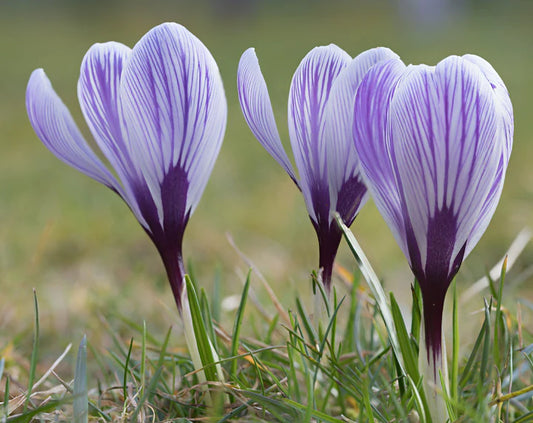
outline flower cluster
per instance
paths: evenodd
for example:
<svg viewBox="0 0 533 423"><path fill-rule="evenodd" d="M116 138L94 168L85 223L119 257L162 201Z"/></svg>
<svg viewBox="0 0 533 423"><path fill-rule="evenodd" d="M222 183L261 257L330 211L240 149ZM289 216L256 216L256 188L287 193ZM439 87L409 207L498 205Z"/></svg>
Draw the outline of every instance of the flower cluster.
<svg viewBox="0 0 533 423"><path fill-rule="evenodd" d="M289 134L296 165L301 178L297 178L281 142L268 93L254 50L249 48L241 57L237 74L239 98L244 116L251 130L264 147L286 171L301 191L319 242L319 266L325 288L329 291L334 260L341 238L341 232L332 217L337 211L347 225L351 225L367 198L367 190L362 178L359 161L352 138L354 118L353 105L358 86L364 75L374 64L398 56L387 48L376 48L365 52L353 59L335 44L323 47L317 47L307 54L298 67L293 77L289 93L288 112Z"/></svg>
<svg viewBox="0 0 533 423"><path fill-rule="evenodd" d="M319 242L319 267L323 283L329 292L334 259L342 236L333 216L338 213L347 226L351 225L370 193L408 261L422 292L427 359L436 379L442 352L442 312L446 292L459 267L485 231L499 200L512 147L513 131L512 105L504 83L490 64L478 56L448 57L435 66L407 66L388 48L371 49L354 58L335 45L314 48L303 59L293 75L288 101L288 127L297 175L280 139L266 85L254 49L246 50L240 60L237 77L239 98L244 117L255 137L285 170L302 193ZM226 125L227 107L221 77L213 57L198 39L179 24L167 23L150 30L132 49L115 42L93 45L83 59L77 91L83 115L98 147L114 171L110 171L89 146L41 69L34 71L28 83L26 101L29 118L38 137L58 158L115 191L128 205L157 248L163 260L178 308L181 313L185 271L181 245L186 224L198 203L220 149Z"/></svg>

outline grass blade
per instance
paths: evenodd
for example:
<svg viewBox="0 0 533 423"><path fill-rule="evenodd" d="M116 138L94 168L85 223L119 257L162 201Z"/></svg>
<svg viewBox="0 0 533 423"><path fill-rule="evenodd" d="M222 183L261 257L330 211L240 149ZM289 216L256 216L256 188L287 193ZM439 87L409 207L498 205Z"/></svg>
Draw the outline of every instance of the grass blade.
<svg viewBox="0 0 533 423"><path fill-rule="evenodd" d="M198 350L203 367L203 371L207 380L210 381L218 381L212 347L207 333L195 288L193 283L190 278L186 275L186 283L187 295L190 309L192 324Z"/></svg>
<svg viewBox="0 0 533 423"><path fill-rule="evenodd" d="M233 333L231 355L236 357L238 354L240 332L244 315L244 310L246 305L250 283L251 269L248 273L241 297L240 303L236 315L234 324ZM231 374L236 378L238 362L236 358L232 363Z"/></svg>
<svg viewBox="0 0 533 423"><path fill-rule="evenodd" d="M501 270L500 279L496 301L497 299L495 319L494 330L493 352L494 362L497 368L501 370L500 361L500 337L501 317L502 313L501 306L503 291L503 287L505 279L506 270L507 264L507 256L503 262Z"/></svg>
<svg viewBox="0 0 533 423"><path fill-rule="evenodd" d="M401 354L401 350L396 332L394 323L390 309L387 303L387 299L380 282L365 254L352 233L342 220L337 212L335 216L337 222L344 235L350 249L356 260L361 272L366 280L375 299L380 313L384 322L393 351L398 358L399 364L403 373L406 374L404 361Z"/></svg>
<svg viewBox="0 0 533 423"><path fill-rule="evenodd" d="M143 319L142 338L141 354L140 371L140 388L141 396L143 396L145 391L146 379L146 339L147 335L146 326L146 321Z"/></svg>
<svg viewBox="0 0 533 423"><path fill-rule="evenodd" d="M10 388L10 380L9 376L6 376L4 391L4 395L3 410L2 414L3 420L1 421L5 421L9 413L9 404L10 394L9 396Z"/></svg>
<svg viewBox="0 0 533 423"><path fill-rule="evenodd" d="M130 340L130 342L128 352L124 365L123 386L123 395L124 401L126 401L127 395L127 380L129 365L131 359L131 355L133 346L133 336Z"/></svg>
<svg viewBox="0 0 533 423"><path fill-rule="evenodd" d="M453 403L456 404L458 403L459 390L458 389L459 360L460 337L459 334L458 309L458 302L456 284L455 278L453 284L453 298L452 321L452 362L451 371L450 394Z"/></svg>
<svg viewBox="0 0 533 423"><path fill-rule="evenodd" d="M392 292L390 296L391 302L391 311L399 341L400 346L404 360L405 367L409 375L415 383L415 385L419 383L420 377L418 366L418 358L412 347L400 309Z"/></svg>
<svg viewBox="0 0 533 423"><path fill-rule="evenodd" d="M421 289L419 284L416 280L412 287L412 296L413 302L412 306L411 335L414 340L417 346L420 344L421 320L422 320L422 298Z"/></svg>
<svg viewBox="0 0 533 423"><path fill-rule="evenodd" d="M73 403L74 423L88 423L88 400L87 377L87 342L85 334L79 346L77 358L73 389L74 398Z"/></svg>
<svg viewBox="0 0 533 423"><path fill-rule="evenodd" d="M34 302L35 320L33 346L31 357L29 373L28 388L27 395L24 407L24 412L26 412L31 398L31 394L33 389L33 385L35 377L35 373L37 364L37 360L39 344L39 310L37 297L35 288L33 290Z"/></svg>

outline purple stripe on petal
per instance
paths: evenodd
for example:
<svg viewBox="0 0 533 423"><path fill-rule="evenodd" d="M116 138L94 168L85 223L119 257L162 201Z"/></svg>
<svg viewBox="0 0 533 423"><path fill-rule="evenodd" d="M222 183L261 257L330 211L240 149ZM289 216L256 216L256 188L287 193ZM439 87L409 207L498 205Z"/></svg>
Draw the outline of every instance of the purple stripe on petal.
<svg viewBox="0 0 533 423"><path fill-rule="evenodd" d="M130 55L131 49L119 43L110 42L103 44L95 44L89 49L84 58L81 67L78 85L78 95L82 111L89 127L98 145L120 177L124 182L124 177L133 167L129 158L127 146L123 138L121 127L120 97L119 96L120 80L124 64Z"/></svg>
<svg viewBox="0 0 533 423"><path fill-rule="evenodd" d="M401 192L405 218L411 225L420 254L422 268L427 268L428 253L434 241L427 235L430 222L439 211L447 210L454 216L456 224L447 226L449 233L442 235L453 241L453 250L447 271L451 272L454 259L464 247L472 227L490 188L483 181L493 181L501 151L495 140L497 126L494 117L494 105L490 85L475 66L457 57L450 57L441 62L434 68L423 66L410 67L395 92L391 106L391 132L390 149L393 160L397 182Z"/></svg>
<svg viewBox="0 0 533 423"><path fill-rule="evenodd" d="M227 108L223 87L216 63L207 49L196 37L179 24L166 23L152 29L135 46L123 72L121 90L124 112L124 127L132 160L144 178L159 212L160 225L164 226L163 200L160 186L168 174L180 167L184 185L188 183L187 210L191 214L198 202L209 177L221 145L226 124Z"/></svg>
<svg viewBox="0 0 533 423"><path fill-rule="evenodd" d="M243 54L239 62L237 77L238 94L241 107L247 123L253 133L267 151L285 170L298 186L298 182L289 159L282 144L276 124L272 107L268 92L267 86L261 71L257 57L253 48L249 48Z"/></svg>
<svg viewBox="0 0 533 423"><path fill-rule="evenodd" d="M499 200L503 187L504 180L507 167L512 148L514 127L514 121L512 104L507 90L501 78L490 64L479 56L471 55L464 55L464 59L476 65L480 69L491 85L495 99L497 112L499 112L501 118L499 132L499 136L503 140L503 153L500 159L497 172L490 190L484 202L478 218L468 238L465 256L466 257L477 243L486 229L493 215Z"/></svg>
<svg viewBox="0 0 533 423"><path fill-rule="evenodd" d="M490 83L496 98L497 107L499 110L502 117L502 131L506 141L505 144L505 161L508 162L512 149L514 126L513 107L506 87L503 81L491 65L487 61L480 57L475 55L464 55L463 59L476 65L481 71Z"/></svg>
<svg viewBox="0 0 533 423"><path fill-rule="evenodd" d="M300 175L300 184L311 220L316 222L320 219L329 222L329 185L327 181L326 159L325 155L320 153L320 135L324 131L325 119L324 112L334 81L342 70L350 63L351 57L341 49L333 44L326 47L316 47L307 54L298 67L293 77L289 95L288 113L289 133L296 164Z"/></svg>
<svg viewBox="0 0 533 423"><path fill-rule="evenodd" d="M38 136L48 149L64 162L110 188L120 194L122 189L115 178L91 149L84 139L67 108L55 92L50 82L42 69L37 69L32 74L29 80L26 93L26 106L30 122Z"/></svg>
<svg viewBox="0 0 533 423"><path fill-rule="evenodd" d="M335 80L325 109L326 123L320 138L320 154L326 156L331 203L330 208L331 217L334 211L338 211L347 225L351 224L355 216L366 201L366 188L359 177L360 169L359 161L353 140L354 106L356 91L361 81L370 68L380 61L399 57L388 48L381 48L370 49L360 54L347 66L343 69Z"/></svg>
<svg viewBox="0 0 533 423"><path fill-rule="evenodd" d="M116 172L123 186L123 192L122 196L143 227L147 230L148 224L139 208L138 202L139 192L147 191L143 186L144 182L130 158L129 148L122 133L121 123L122 115L120 93L120 81L124 65L131 53L131 49L119 43L112 42L101 44L95 44L87 52L82 62L78 84L78 96L81 108L87 123L99 147Z"/></svg>
<svg viewBox="0 0 533 423"><path fill-rule="evenodd" d="M492 218L498 204L503 189L506 166L504 154L502 155L499 166L490 190L477 217L476 221L468 236L465 254L465 258L466 258L478 242L487 228Z"/></svg>
<svg viewBox="0 0 533 423"><path fill-rule="evenodd" d="M377 64L371 68L363 79L357 91L354 109L356 119L354 123L354 139L366 185L371 193L378 209L390 227L400 247L406 256L409 257L407 248L405 228L401 211L400 198L393 171L388 149L387 142L389 128L387 119L390 100L396 86L405 69L403 62L398 59L392 59Z"/></svg>

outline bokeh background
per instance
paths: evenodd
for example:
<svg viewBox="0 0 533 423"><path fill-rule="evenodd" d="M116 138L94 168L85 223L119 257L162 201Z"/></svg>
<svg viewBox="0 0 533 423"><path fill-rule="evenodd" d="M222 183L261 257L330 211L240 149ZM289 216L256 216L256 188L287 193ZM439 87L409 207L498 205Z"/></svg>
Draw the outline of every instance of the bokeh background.
<svg viewBox="0 0 533 423"><path fill-rule="evenodd" d="M150 28L166 20L183 24L204 42L217 60L225 85L229 111L226 139L204 196L187 229L184 246L185 258L193 264L197 280L210 291L214 278L221 278L223 297L239 294L248 267L228 241L228 233L242 252L262 271L286 306L291 308L296 294L309 297L311 270L317 266L316 239L301 196L283 170L270 158L249 131L240 112L236 91L236 70L241 53L250 46L255 47L268 85L282 138L289 149L286 119L287 98L291 77L301 59L314 46L335 43L353 56L374 46L389 46L408 63L435 64L449 54L476 53L491 62L508 86L515 110L515 142L501 203L488 230L457 276L460 291L479 278L500 259L520 229L533 225L533 103L533 1L360 0L296 1L282 0L205 0L183 1L99 0L88 1L4 0L0 4L0 350L15 341L20 354L30 353L33 322L33 288L37 288L44 354L57 355L67 342L77 342L85 332L93 344L107 344L102 316L118 328L123 318L140 324L145 319L151 332L163 332L177 321L173 302L157 252L123 202L107 189L58 161L38 140L27 119L24 102L26 84L32 69L43 67L59 95L69 107L86 136L90 139L77 104L76 85L82 58L92 43L116 40L131 46ZM351 227L389 290L408 292L411 276L404 259L374 205L370 201ZM505 296L510 305L516 300L533 301L531 271L533 248L528 246L509 276ZM337 261L351 272L355 264L343 242ZM254 277L254 286L260 301L270 302ZM470 310L482 307L480 298Z"/></svg>

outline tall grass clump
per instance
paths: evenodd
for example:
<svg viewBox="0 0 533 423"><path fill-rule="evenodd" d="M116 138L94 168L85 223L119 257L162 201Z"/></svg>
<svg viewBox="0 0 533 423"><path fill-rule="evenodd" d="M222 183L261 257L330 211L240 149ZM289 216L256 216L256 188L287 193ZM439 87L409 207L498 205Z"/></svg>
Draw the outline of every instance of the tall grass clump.
<svg viewBox="0 0 533 423"><path fill-rule="evenodd" d="M114 321L107 328L114 345L106 351L84 339L80 344L74 378L67 381L54 371L68 355L70 346L47 371L35 375L36 383L31 381L31 369L39 369L38 340L38 313L35 322L35 340L29 374L23 360L1 361L3 400L0 404L4 421L30 421L33 417L42 420L81 421L87 415L89 421L194 421L205 419L216 422L239 421L316 422L385 422L396 421L433 422L423 381L420 354L422 311L420 288L414 283L411 311L405 318L394 296L385 294L377 277L351 232L343 225L342 231L359 267L350 277L343 276L332 291L332 299L323 301L326 312L325 326L317 323L307 310L305 300L296 295L292 308L285 309L273 294L267 309L252 301L253 280L261 276L248 272L232 323L223 326L212 311L221 309L222 296L211 298L191 280L191 291L197 290L199 301L192 302L192 315L200 319L203 333L215 348L226 383L204 381L189 358L170 344L172 327L162 339L152 335L148 325L125 321L121 330ZM499 278L491 282L487 295L476 300L479 324L472 343L464 344L460 338L460 293L454 284L450 300L453 318L450 353L448 357L450 381L433 388L444 402L450 422L525 422L533 416L533 334L522 322L533 315L533 306L526 302L519 303L515 313L502 302L506 275L505 264ZM203 372L215 371L215 364ZM132 335L119 336L125 330ZM254 321L252 331L247 321Z"/></svg>

